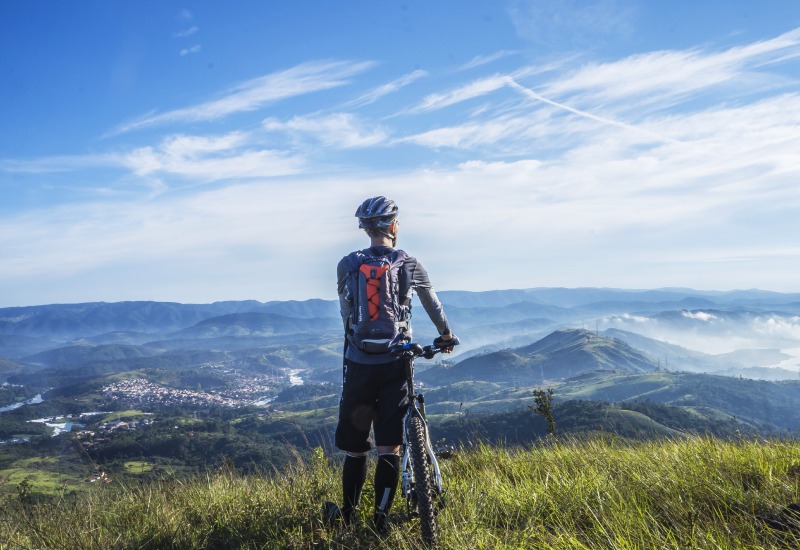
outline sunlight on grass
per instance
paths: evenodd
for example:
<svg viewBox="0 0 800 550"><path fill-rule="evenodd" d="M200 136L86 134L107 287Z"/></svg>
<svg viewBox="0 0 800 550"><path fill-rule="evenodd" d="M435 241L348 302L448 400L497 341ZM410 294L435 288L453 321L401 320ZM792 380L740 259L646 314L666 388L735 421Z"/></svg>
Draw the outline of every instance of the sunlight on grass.
<svg viewBox="0 0 800 550"><path fill-rule="evenodd" d="M708 548L790 548L799 543L798 532L774 527L786 505L800 501L800 445L796 442L725 442L705 437L656 442L626 443L610 438L585 440L550 441L525 449L478 446L442 463L446 481L448 507L440 514L441 548L557 548L561 549ZM25 506L8 498L0 525L10 548L344 548L421 547L414 520L399 524L383 540L369 529L368 512L371 506L371 487L365 488L361 527L342 531L324 529L319 513L323 500L339 500L339 471L319 449L309 463L300 462L274 475L244 477L227 470L186 481L169 480L125 488L109 485L75 502ZM395 511L403 512L406 504L397 501Z"/></svg>
<svg viewBox="0 0 800 550"><path fill-rule="evenodd" d="M140 474L152 471L154 467L151 463L143 461L128 461L123 464L124 469L126 473L133 474Z"/></svg>

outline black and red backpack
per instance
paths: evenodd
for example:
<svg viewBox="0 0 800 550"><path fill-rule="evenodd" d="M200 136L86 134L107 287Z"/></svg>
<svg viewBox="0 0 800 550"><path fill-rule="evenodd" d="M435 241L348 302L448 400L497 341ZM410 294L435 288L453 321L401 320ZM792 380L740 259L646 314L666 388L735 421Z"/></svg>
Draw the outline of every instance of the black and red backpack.
<svg viewBox="0 0 800 550"><path fill-rule="evenodd" d="M387 255L370 255L367 250L354 252L347 256L350 271L347 283L346 296L350 301L352 307L347 329L347 336L351 344L366 353L386 353L392 346L407 340L409 332L410 302L409 289L401 289L400 270L408 256L403 250L395 250Z"/></svg>

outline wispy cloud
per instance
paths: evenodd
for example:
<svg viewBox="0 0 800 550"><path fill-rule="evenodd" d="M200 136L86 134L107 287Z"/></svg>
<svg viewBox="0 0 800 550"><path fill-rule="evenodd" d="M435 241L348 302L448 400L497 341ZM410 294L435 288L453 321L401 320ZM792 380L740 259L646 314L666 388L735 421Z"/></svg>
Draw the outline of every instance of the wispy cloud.
<svg viewBox="0 0 800 550"><path fill-rule="evenodd" d="M370 90L361 96L345 105L347 107L354 107L367 105L375 102L387 95L394 93L419 79L429 75L426 71L418 69L399 78Z"/></svg>
<svg viewBox="0 0 800 550"><path fill-rule="evenodd" d="M476 56L468 62L462 65L456 69L457 72L464 71L489 64L501 59L518 54L520 52L507 50L503 50L490 55L482 55Z"/></svg>
<svg viewBox="0 0 800 550"><path fill-rule="evenodd" d="M191 36L195 34L199 31L199 27L195 25L187 29L178 32L174 35L178 38L185 38Z"/></svg>
<svg viewBox="0 0 800 550"><path fill-rule="evenodd" d="M717 51L707 48L654 52L601 63L560 62L475 78L473 74L447 72L444 87L423 97L411 83L424 79L426 93L441 75L416 71L374 88L355 78L373 64L335 61L306 64L236 85L214 100L181 109L147 115L117 130L121 132L163 124L214 120L299 95L354 84L370 91L359 98L362 106L392 96L412 108L376 122L368 109L345 113L339 91L307 113L305 102L286 102L289 109L251 116L246 130L199 136L196 127L100 155L0 161L0 171L20 175L94 168L125 170L124 181L154 187L136 203L122 203L131 193L107 202L54 207L0 221L0 275L23 289L30 274L45 278L54 265L99 276L135 256L141 265L174 265L175 290L190 265L197 284L225 280L224 269L277 273L274 283L289 295L305 297L330 293L329 281L317 273L296 281L281 269L302 243L323 241L330 253L360 242L351 213L365 193L390 195L401 204L404 217L403 243L426 259L441 288L465 288L586 285L589 269L592 285L637 286L751 287L754 280L777 289L796 288L800 158L800 98L789 71L778 65L800 59L799 29L776 38ZM507 258L520 252L513 235L532 236L523 256L536 258L536 265L506 270ZM390 146L397 164L377 166L374 148ZM459 237L451 246L440 239L442 228ZM338 164L336 175L324 168L333 156ZM307 211L318 213L312 226L307 225ZM79 179L96 177L87 169ZM180 186L184 193L164 192Z"/></svg>
<svg viewBox="0 0 800 550"><path fill-rule="evenodd" d="M609 125L624 129L642 133L654 138L659 141L677 142L677 140L659 135L649 130L606 117L596 115L549 99L519 84L509 77L508 85L514 89L519 91L526 96L574 114L600 123Z"/></svg>
<svg viewBox="0 0 800 550"><path fill-rule="evenodd" d="M498 146L502 141L518 137L527 126L527 120L520 118L515 119L495 119L477 122L470 122L453 126L438 128L396 139L395 143L411 143L436 149L444 147L472 150L478 149L483 146Z"/></svg>
<svg viewBox="0 0 800 550"><path fill-rule="evenodd" d="M329 115L294 117L286 121L281 121L275 118L269 118L263 121L262 126L266 131L278 131L287 132L296 136L308 136L327 145L342 148L360 148L374 146L386 141L387 137L386 131L382 128L368 125L358 119L355 115L348 113L335 113Z"/></svg>
<svg viewBox="0 0 800 550"><path fill-rule="evenodd" d="M346 85L349 78L372 67L373 62L362 62L354 63L337 61L305 63L284 71L273 73L238 84L229 90L221 98L193 106L160 113L155 113L121 125L112 131L110 135L119 134L153 126L171 123L207 121L219 119L239 112L256 110L267 104L292 97Z"/></svg>
<svg viewBox="0 0 800 550"><path fill-rule="evenodd" d="M473 150L488 147L497 154L508 153L527 154L539 148L533 143L546 143L547 149L568 147L580 141L591 143L598 131L598 124L622 130L630 134L624 138L624 154L632 154L632 147L652 146L658 143L694 142L703 126L685 123L684 117L692 117L692 110L699 110L700 116L718 111L709 102L711 89L717 89L716 102L721 97L740 98L747 93L756 97L787 86L786 78L775 77L768 72L773 65L800 58L800 28L771 39L717 51L695 49L680 51L664 51L632 56L612 62L585 65L576 70L565 72L563 65L546 68L526 67L507 75L498 74L466 83L450 90L429 95L405 114L427 113L483 97L486 102L454 124L447 123L396 140L435 148L446 147ZM728 135L736 108L732 105L722 109L718 117L721 123L713 125L716 139ZM521 100L513 101L503 90L516 90ZM759 122L743 117L744 125ZM669 112L662 119L656 115L660 112ZM724 85L723 95L719 95L719 88Z"/></svg>
<svg viewBox="0 0 800 550"><path fill-rule="evenodd" d="M465 85L446 92L431 94L427 96L415 107L409 110L410 113L416 113L441 109L455 104L486 95L503 88L508 84L508 77L504 75L495 75L471 82Z"/></svg>
<svg viewBox="0 0 800 550"><path fill-rule="evenodd" d="M360 237L348 216L346 224L331 223L337 212L351 211L350 204L361 194L346 190L347 185L319 187L315 182L292 179L267 183L258 180L217 188L201 188L195 192L161 196L156 200L108 201L65 205L0 218L0 286L19 290L27 303L54 303L62 293L78 289L79 301L125 293L127 299L169 299L197 292L197 300L231 299L231 280L239 281L233 295L241 298L271 296L270 285L281 284L281 295L302 299L312 295L325 295L327 286L318 281L322 266L335 263L340 255L337 244L351 236ZM248 274L269 273L275 269L274 261L297 253L297 242L286 235L295 235L305 242L317 242L320 249L313 262L321 268L293 272L291 285L280 279L266 281L261 275L252 280ZM31 291L31 281L43 281L52 276L54 266L58 266L59 284ZM319 212L322 225L309 224L308 212ZM209 294L207 284L216 279L219 292Z"/></svg>
<svg viewBox="0 0 800 550"><path fill-rule="evenodd" d="M663 51L634 55L615 62L589 64L569 75L549 82L543 90L543 94L549 97L560 97L580 94L584 100L599 103L617 102L624 105L636 98L637 104L659 105L663 108L673 106L676 100L720 85L748 81L748 86L735 90L738 94L753 90L752 81L757 69L778 61L783 62L800 58L800 29L796 29L773 39L731 48L720 52L709 52L698 49L682 51ZM785 85L782 80L770 79L773 85Z"/></svg>
<svg viewBox="0 0 800 550"><path fill-rule="evenodd" d="M122 164L138 176L166 175L182 177L198 183L256 177L273 177L297 173L303 167L303 161L298 157L284 152L265 149L256 149L249 145L250 136L243 132L234 132L226 135L215 137L176 135L166 139L157 147L144 147L135 149L122 158Z"/></svg>
<svg viewBox="0 0 800 550"><path fill-rule="evenodd" d="M202 49L202 48L200 44L196 44L191 47L180 50L179 55L184 56L191 54L199 53Z"/></svg>
<svg viewBox="0 0 800 550"><path fill-rule="evenodd" d="M50 157L28 161L0 160L0 172L26 174L64 173L103 168L125 169L149 186L155 176L172 176L201 183L255 177L270 177L298 173L305 165L303 158L296 153L260 148L255 137L250 133L238 131L218 136L202 136L179 134L168 136L155 146L138 147L128 151L96 155ZM161 188L166 190L166 186L162 181Z"/></svg>

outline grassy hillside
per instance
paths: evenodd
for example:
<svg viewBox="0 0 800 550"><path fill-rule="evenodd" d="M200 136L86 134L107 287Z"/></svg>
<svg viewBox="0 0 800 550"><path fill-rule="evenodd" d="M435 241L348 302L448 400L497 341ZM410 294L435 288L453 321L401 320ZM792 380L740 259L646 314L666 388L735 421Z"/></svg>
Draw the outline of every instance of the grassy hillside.
<svg viewBox="0 0 800 550"><path fill-rule="evenodd" d="M703 408L748 422L762 430L777 433L795 432L800 421L800 382L794 381L774 382L681 372L661 372L634 374L615 372L593 372L555 385L557 395L564 399L583 399L615 402L636 401L649 401L692 409Z"/></svg>
<svg viewBox="0 0 800 550"><path fill-rule="evenodd" d="M453 459L443 462L449 505L440 516L442 548L556 548L563 549L646 548L795 548L800 542L800 519L789 506L800 501L800 443L787 441L723 442L705 437L630 444L608 438L583 441L556 441L523 450L483 446L461 452ZM365 492L363 525L344 531L325 531L318 513L322 500L338 500L339 469L318 450L309 463L300 462L272 475L242 477L223 471L192 480L124 487L110 483L71 503L63 500L38 504L29 500L25 483L20 485L19 494L4 501L0 515L0 548L30 549L39 548L191 549L206 548L420 548L415 522L398 522L384 539L371 532L366 512L372 505L369 482Z"/></svg>

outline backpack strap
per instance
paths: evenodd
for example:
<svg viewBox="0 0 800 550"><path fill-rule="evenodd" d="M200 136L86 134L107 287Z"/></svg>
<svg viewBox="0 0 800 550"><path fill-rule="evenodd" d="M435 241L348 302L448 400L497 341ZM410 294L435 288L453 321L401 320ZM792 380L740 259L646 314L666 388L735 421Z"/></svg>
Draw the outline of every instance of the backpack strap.
<svg viewBox="0 0 800 550"><path fill-rule="evenodd" d="M398 294L401 301L401 305L408 307L410 307L412 298L411 293L412 285L410 281L403 281L404 278L399 271L397 284L399 290ZM397 254L392 262L392 265L399 264L402 271L402 264L410 257L403 249L398 249L393 252ZM406 284L402 286L401 281Z"/></svg>

